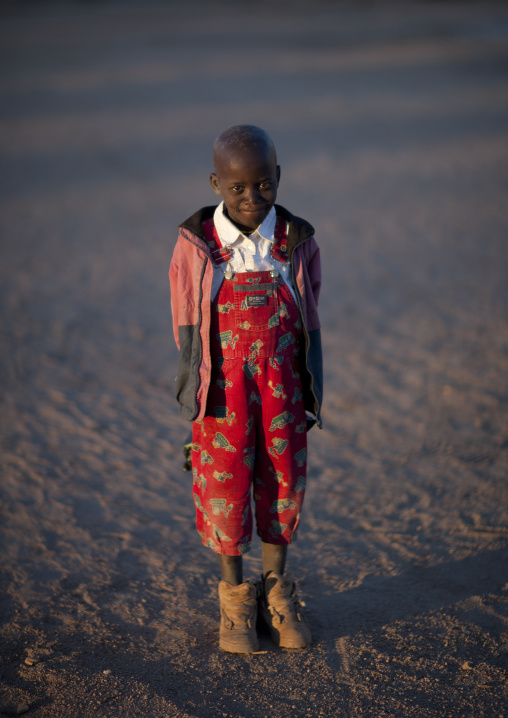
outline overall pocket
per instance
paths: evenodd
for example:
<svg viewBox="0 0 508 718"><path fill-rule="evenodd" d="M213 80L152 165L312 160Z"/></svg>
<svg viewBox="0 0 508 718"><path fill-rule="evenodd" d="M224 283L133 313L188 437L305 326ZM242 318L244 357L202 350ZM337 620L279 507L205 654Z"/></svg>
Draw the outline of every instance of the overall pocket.
<svg viewBox="0 0 508 718"><path fill-rule="evenodd" d="M274 282L260 284L234 284L235 319L236 327L251 332L260 332L275 328L280 324L279 305L277 286Z"/></svg>

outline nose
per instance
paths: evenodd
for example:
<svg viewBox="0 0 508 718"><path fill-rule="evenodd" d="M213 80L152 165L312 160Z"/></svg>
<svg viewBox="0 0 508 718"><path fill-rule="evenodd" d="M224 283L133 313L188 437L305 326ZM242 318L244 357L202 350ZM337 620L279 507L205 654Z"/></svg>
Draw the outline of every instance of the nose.
<svg viewBox="0 0 508 718"><path fill-rule="evenodd" d="M261 199L261 194L257 186L255 186L246 188L246 198L250 204L255 205L259 204Z"/></svg>

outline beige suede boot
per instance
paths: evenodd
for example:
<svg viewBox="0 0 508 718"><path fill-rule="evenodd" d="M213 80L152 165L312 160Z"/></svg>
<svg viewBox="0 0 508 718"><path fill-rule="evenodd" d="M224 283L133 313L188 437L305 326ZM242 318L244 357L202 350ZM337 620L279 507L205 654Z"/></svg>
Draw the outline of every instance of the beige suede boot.
<svg viewBox="0 0 508 718"><path fill-rule="evenodd" d="M291 574L281 575L271 572L265 580L261 579L261 596L259 606L261 616L268 628L272 639L276 645L285 648L303 648L311 644L311 634L310 629L303 616L300 603L296 591L296 585Z"/></svg>
<svg viewBox="0 0 508 718"><path fill-rule="evenodd" d="M223 580L219 584L219 592L221 619L220 624L220 648L226 651L236 653L251 653L259 649L259 645L256 630L257 606L257 588L252 582L245 582L238 586L234 586Z"/></svg>

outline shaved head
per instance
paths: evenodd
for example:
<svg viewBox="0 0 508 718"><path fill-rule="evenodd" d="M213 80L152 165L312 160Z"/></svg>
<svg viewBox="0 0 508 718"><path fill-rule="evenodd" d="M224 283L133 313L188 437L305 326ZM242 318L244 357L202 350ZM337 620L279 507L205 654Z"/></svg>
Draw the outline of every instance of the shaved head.
<svg viewBox="0 0 508 718"><path fill-rule="evenodd" d="M229 158L237 154L242 154L248 151L256 151L268 158L276 163L277 161L275 146L270 136L263 129L253 125L237 125L228 128L217 137L214 143L213 152L213 160L216 171L225 158Z"/></svg>
<svg viewBox="0 0 508 718"><path fill-rule="evenodd" d="M241 231L251 232L263 222L275 203L280 176L280 168L277 164L276 152L273 141L263 129L252 125L237 125L227 129L215 140L213 156L215 171L210 174L210 183L215 194L222 197L224 204L224 212Z"/></svg>

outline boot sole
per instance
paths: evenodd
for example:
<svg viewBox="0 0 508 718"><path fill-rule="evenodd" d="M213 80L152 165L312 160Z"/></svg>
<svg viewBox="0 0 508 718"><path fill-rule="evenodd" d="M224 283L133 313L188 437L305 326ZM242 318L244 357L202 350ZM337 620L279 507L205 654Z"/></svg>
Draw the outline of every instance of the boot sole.
<svg viewBox="0 0 508 718"><path fill-rule="evenodd" d="M259 650L259 645L258 641L249 643L247 642L230 642L220 639L219 644L219 648L227 652L234 653L244 653L246 654L256 652Z"/></svg>

